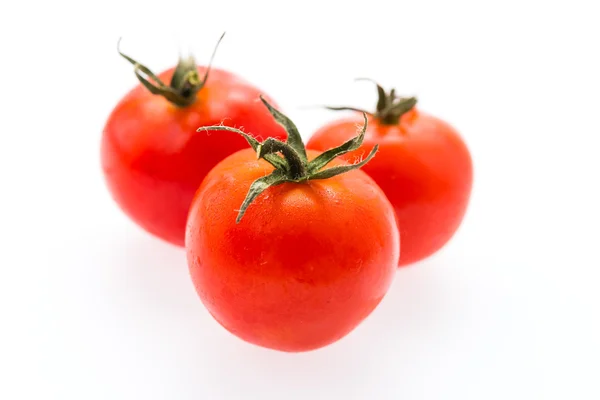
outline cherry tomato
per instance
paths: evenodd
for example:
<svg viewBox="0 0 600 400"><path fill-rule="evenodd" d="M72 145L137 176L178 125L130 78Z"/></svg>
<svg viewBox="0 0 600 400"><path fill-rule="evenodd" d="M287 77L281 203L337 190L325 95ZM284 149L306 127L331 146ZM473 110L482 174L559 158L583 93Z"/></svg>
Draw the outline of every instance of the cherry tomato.
<svg viewBox="0 0 600 400"><path fill-rule="evenodd" d="M402 241L402 252L399 266L411 264L433 254L447 243L459 227L467 209L471 191L473 175L472 160L468 149L457 131L447 123L415 108L416 98L398 98L392 90L388 95L381 86L377 85L379 94L377 112L371 115L363 146L359 149L343 156L347 160L351 161L369 151L375 144L379 144L380 151L373 161L364 166L363 170L372 177L383 190L394 207ZM356 112L355 116L336 120L322 127L313 134L307 144L308 148L322 151L335 143L346 140L355 135L357 122L362 118ZM347 107L333 107L332 109L346 109L363 111Z"/></svg>
<svg viewBox="0 0 600 400"><path fill-rule="evenodd" d="M136 74L141 83L124 97L112 111L104 128L101 144L101 161L107 184L114 199L125 213L145 230L176 245L184 246L186 218L192 198L206 174L219 162L229 155L247 147L246 141L237 134L225 132L196 132L197 126L221 124L243 128L250 133L285 138L285 131L275 122L259 100L260 90L237 76L224 70L196 65L192 59L182 59L176 68L171 68L156 76L143 66L123 54L134 65ZM172 82L168 87L164 82Z"/></svg>
<svg viewBox="0 0 600 400"><path fill-rule="evenodd" d="M225 328L245 341L276 350L294 352L313 350L338 340L354 329L381 302L392 281L399 257L399 241L393 208L379 187L364 173L357 169L372 157L353 165L332 158L361 143L348 143L327 154L311 151L304 153L304 146L292 126L288 131L288 143L270 141L251 143L256 151L249 149L235 153L218 164L207 176L192 203L188 222L186 245L191 277L201 299L215 319ZM331 168L321 170L323 158L330 159ZM268 158L278 151L285 157Z"/></svg>

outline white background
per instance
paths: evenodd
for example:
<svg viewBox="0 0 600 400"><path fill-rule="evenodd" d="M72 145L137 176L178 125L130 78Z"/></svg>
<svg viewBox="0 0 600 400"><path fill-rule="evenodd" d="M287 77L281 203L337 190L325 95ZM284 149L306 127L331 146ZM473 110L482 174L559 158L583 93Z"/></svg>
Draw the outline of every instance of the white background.
<svg viewBox="0 0 600 400"><path fill-rule="evenodd" d="M599 259L600 90L599 27L596 1L439 1L289 2L231 1L96 2L54 1L4 2L0 7L1 76L0 139L0 399L177 399L600 399ZM240 74L272 95L297 123L305 136L337 114L302 107L317 104L346 104L371 108L376 95L368 83L353 83L355 77L368 76L420 98L420 108L450 121L464 136L474 156L475 186L467 218L452 242L432 258L400 271L383 304L352 334L325 349L303 354L284 354L248 345L225 331L206 312L193 289L182 250L157 240L140 230L120 212L106 191L99 166L99 141L104 121L114 105L136 83L131 66L116 53L116 40L123 35L122 49L158 72L174 64L179 51L190 51L205 63L218 36L228 31L214 64Z"/></svg>

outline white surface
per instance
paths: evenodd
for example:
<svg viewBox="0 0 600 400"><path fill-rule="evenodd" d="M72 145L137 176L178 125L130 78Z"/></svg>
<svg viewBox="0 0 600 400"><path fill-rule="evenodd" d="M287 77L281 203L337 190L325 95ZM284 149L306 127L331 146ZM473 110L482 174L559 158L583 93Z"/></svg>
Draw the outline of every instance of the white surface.
<svg viewBox="0 0 600 400"><path fill-rule="evenodd" d="M0 255L0 399L180 399L599 399L599 229L600 64L598 46L600 31L593 2L480 1L340 2L341 8L331 2L291 4L279 1L279 8L265 11L265 2L70 2L60 1L3 4L0 18L2 95L0 149L0 232L2 243ZM113 105L136 83L130 66L116 54L116 40L123 35L122 48L157 71L174 64L179 48L189 49L204 63L221 31L227 31L215 64L245 76L276 98L306 135L336 114L300 108L312 104L349 104L371 108L375 93L367 83L353 83L353 77L368 76L420 98L420 108L447 119L462 132L474 156L476 179L469 214L455 239L434 258L399 272L387 298L365 323L342 341L316 352L294 355L273 352L246 344L223 330L206 312L191 286L183 252L143 233L120 213L104 188L97 154L102 126Z"/></svg>

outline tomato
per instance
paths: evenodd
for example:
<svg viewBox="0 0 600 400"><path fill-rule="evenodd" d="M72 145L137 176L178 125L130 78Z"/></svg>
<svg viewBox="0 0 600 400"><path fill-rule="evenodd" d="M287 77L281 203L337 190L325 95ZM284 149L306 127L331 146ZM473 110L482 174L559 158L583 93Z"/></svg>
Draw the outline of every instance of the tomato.
<svg viewBox="0 0 600 400"><path fill-rule="evenodd" d="M207 176L192 202L187 228L186 247L191 276L200 298L217 321L230 332L248 342L281 351L296 352L313 350L338 340L354 329L381 302L392 281L399 257L399 241L393 208L379 187L364 173L356 168L367 162L374 153L360 163L352 165L332 158L356 145L362 138L353 143L347 143L325 154L313 151L307 153L293 126L288 124L288 142L265 141L252 143L254 148L235 153L218 164ZM320 171L323 158L330 159L331 168ZM284 157L264 159L279 151Z"/></svg>
<svg viewBox="0 0 600 400"><path fill-rule="evenodd" d="M416 98L398 98L393 91L388 94L378 84L379 98L377 112L369 117L369 124L362 147L343 156L346 160L352 160L369 151L375 144L379 144L379 154L362 169L372 177L383 190L394 207L402 241L402 252L399 265L411 264L431 255L444 246L457 230L465 214L470 196L473 177L472 161L469 150L457 131L446 122L415 108ZM357 122L362 118L358 114L328 123L313 134L306 146L311 149L323 150L340 141L346 140L355 135ZM350 109L345 106L332 109Z"/></svg>
<svg viewBox="0 0 600 400"><path fill-rule="evenodd" d="M226 132L196 132L197 126L221 124L242 127L249 133L285 138L285 130L275 122L259 100L260 90L236 75L220 69L196 65L191 59L181 60L177 67L166 70L156 77L145 67L124 56L136 66L136 74L142 83L128 93L112 111L104 128L101 144L101 161L107 185L114 199L125 213L145 230L176 245L184 246L186 218L193 196L206 174L219 162L229 155L247 147L246 141L237 134ZM167 87L163 82L172 82Z"/></svg>

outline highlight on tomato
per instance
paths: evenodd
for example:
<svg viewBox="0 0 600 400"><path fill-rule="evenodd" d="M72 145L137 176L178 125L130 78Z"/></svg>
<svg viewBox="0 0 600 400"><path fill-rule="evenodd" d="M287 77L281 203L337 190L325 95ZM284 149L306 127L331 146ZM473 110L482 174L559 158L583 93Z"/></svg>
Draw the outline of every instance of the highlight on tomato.
<svg viewBox="0 0 600 400"><path fill-rule="evenodd" d="M358 148L364 139L367 120L358 135L324 152L307 151L293 122L263 99L268 110L287 131L287 142L269 138L261 142L240 130L221 126L203 127L199 130L218 130L236 132L246 139L252 148L237 152L219 163L205 178L192 203L187 225L186 246L190 274L200 298L217 321L233 334L250 343L281 351L294 352L313 350L334 342L348 334L370 314L386 294L397 269L400 244L393 208L377 184L359 169L371 161L377 150L376 145L365 158L352 164L342 161L339 157ZM273 136L275 132L263 131L262 136Z"/></svg>
<svg viewBox="0 0 600 400"><path fill-rule="evenodd" d="M103 131L101 142L101 163L107 185L113 198L123 211L142 228L156 236L179 246L184 246L186 217L194 194L205 176L218 162L247 146L245 140L235 133L207 131L196 132L197 126L223 123L229 126L243 126L248 133L285 139L285 130L275 122L259 100L260 90L240 77L221 69L210 67L218 46L218 42L207 66L198 66L192 57L180 59L176 66L156 75L151 70L119 51L120 55L133 65L135 74L140 83L122 98L110 114Z"/></svg>
<svg viewBox="0 0 600 400"><path fill-rule="evenodd" d="M376 111L371 113L352 107L326 107L333 110L354 110L355 115L330 122L316 131L307 143L308 148L322 151L353 136L355 127L363 112L368 114L369 125L366 131L363 145L357 150L345 154L341 157L350 161L369 152L375 145L379 143L379 155L362 169L381 187L395 209L402 242L402 252L399 265L407 265L428 257L444 246L459 228L467 209L472 186L473 174L472 160L469 150L458 132L446 122L415 108L418 100L413 97L399 97L393 89L388 93L378 84L372 81L376 85L378 93Z"/></svg>

